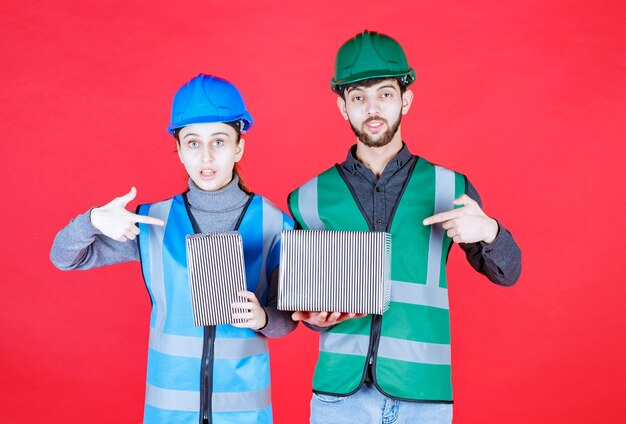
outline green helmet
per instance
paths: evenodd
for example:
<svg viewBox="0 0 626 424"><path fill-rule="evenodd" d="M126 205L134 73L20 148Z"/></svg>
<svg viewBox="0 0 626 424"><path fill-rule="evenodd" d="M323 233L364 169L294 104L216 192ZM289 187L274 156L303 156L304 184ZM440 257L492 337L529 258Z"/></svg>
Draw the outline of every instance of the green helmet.
<svg viewBox="0 0 626 424"><path fill-rule="evenodd" d="M337 54L335 64L335 74L331 81L331 89L340 95L343 86L355 82L373 78L400 77L402 85L409 86L415 79L415 72L408 64L405 54L400 44L391 37L375 32L365 30L342 45Z"/></svg>

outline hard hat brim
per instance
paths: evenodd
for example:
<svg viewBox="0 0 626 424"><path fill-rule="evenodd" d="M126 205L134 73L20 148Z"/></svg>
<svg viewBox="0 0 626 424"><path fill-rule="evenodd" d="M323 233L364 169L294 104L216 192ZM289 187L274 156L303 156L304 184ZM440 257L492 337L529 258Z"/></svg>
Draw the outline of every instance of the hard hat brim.
<svg viewBox="0 0 626 424"><path fill-rule="evenodd" d="M331 90L341 95L341 87L350 84L370 79L383 78L393 78L407 76L408 80L405 87L415 81L415 72L413 68L409 68L409 71L392 73L387 70L374 70L355 74L348 78L338 81L333 77L330 84Z"/></svg>
<svg viewBox="0 0 626 424"><path fill-rule="evenodd" d="M253 124L253 118L247 111L242 115L229 117L221 116L197 116L187 120L180 121L175 124L170 123L167 127L167 132L173 136L176 130L192 124L211 123L224 123L242 120L243 122L242 133L246 132Z"/></svg>

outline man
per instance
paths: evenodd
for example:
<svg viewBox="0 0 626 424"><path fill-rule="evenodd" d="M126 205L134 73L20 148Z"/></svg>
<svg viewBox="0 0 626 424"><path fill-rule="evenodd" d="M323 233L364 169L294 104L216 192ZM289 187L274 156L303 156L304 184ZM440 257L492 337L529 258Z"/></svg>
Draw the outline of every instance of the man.
<svg viewBox="0 0 626 424"><path fill-rule="evenodd" d="M450 334L446 271L445 265L451 244L456 243L465 251L469 264L496 284L507 286L516 283L521 271L521 254L510 233L497 221L483 213L478 192L465 176L412 155L401 137L401 118L409 112L414 94L406 88L415 80L415 73L409 66L402 47L393 39L383 34L365 31L345 43L338 52L331 87L338 95L337 104L342 115L350 124L357 138L357 144L351 148L345 161L320 174L289 195L289 208L301 229L386 231L392 234L391 306L383 315L365 316L335 312L294 312L293 318L320 332L320 352L313 382L314 395L311 404L311 423L358 423L391 422L448 423L452 420L452 395L450 365Z"/></svg>

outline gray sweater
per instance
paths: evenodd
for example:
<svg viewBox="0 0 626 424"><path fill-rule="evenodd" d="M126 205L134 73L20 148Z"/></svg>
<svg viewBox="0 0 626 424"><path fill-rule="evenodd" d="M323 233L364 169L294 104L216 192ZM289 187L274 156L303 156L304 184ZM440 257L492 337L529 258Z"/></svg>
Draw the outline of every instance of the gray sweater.
<svg viewBox="0 0 626 424"><path fill-rule="evenodd" d="M105 236L91 224L90 217L90 210L76 217L56 235L50 254L51 260L56 267L62 270L84 270L129 261L140 261L140 256L137 240L118 242ZM250 196L238 187L239 180L236 175L229 184L220 190L212 192L200 190L190 178L188 182L189 187L188 198L191 213L203 233L233 230L249 197ZM291 320L291 313L277 310L276 305L277 301L278 269L270 275L268 302L264 307L268 318L267 325L259 331L267 337L280 337L294 330L297 323Z"/></svg>

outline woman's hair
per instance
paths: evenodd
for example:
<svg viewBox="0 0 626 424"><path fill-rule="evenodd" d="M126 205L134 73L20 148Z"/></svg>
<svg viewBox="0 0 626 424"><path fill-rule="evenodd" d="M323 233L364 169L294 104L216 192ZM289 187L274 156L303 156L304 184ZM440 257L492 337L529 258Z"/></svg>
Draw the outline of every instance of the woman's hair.
<svg viewBox="0 0 626 424"><path fill-rule="evenodd" d="M233 175L235 175L239 178L238 184L239 188L246 193L251 193L247 185L243 179L239 168L239 164L235 163L233 170ZM223 122L227 125L231 126L236 131L237 137L237 142L238 144L241 137L241 127L242 121L238 120L239 121ZM173 135L175 139L177 144L180 145L179 134L182 127L174 130Z"/></svg>

